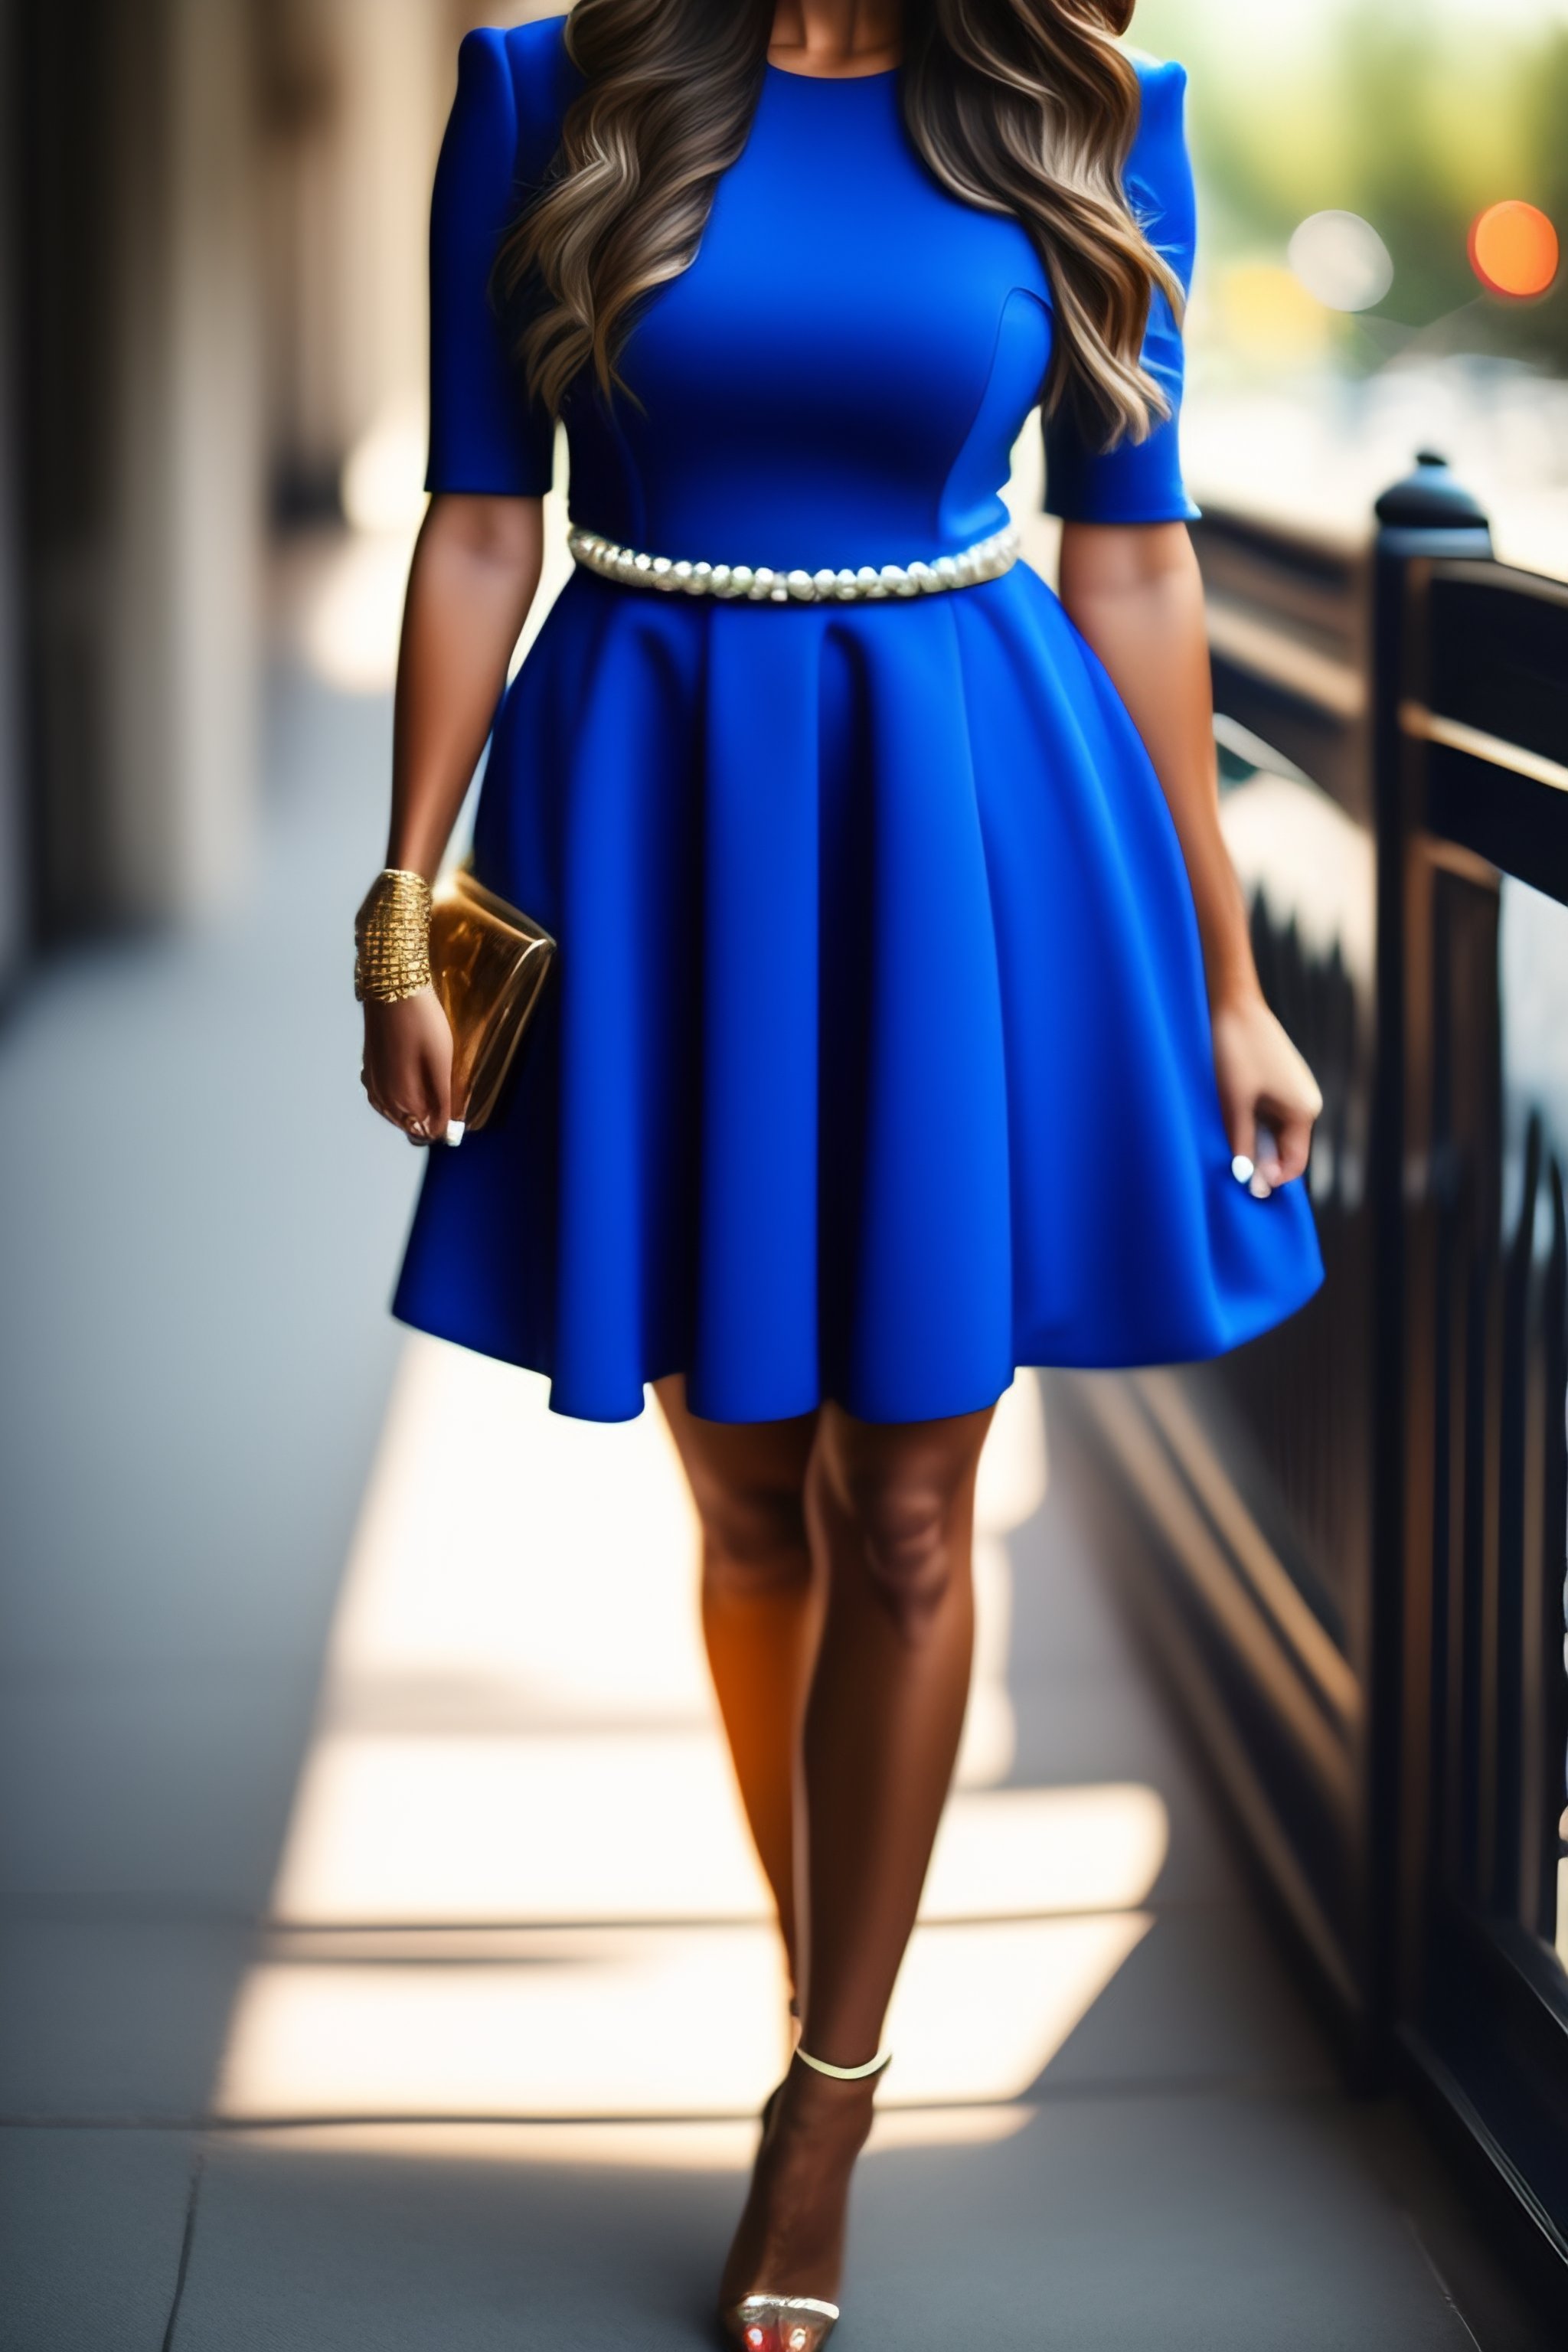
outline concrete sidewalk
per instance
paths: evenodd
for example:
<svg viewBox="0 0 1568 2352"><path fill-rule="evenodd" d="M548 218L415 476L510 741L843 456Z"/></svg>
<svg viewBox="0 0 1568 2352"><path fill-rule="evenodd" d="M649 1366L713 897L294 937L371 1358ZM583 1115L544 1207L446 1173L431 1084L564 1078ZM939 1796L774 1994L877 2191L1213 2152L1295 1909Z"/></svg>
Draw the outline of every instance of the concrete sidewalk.
<svg viewBox="0 0 1568 2352"><path fill-rule="evenodd" d="M286 677L275 695L272 795L255 902L206 939L95 950L48 974L0 1039L3 1715L0 1718L0 2346L4 2352L441 2352L697 2346L783 2033L776 1963L701 1680L686 1507L655 1418L607 1432L551 1420L535 1382L395 1333L383 1308L418 1163L362 1110L344 919L377 856L388 714ZM963 1771L891 2028L899 2059L858 2187L843 2344L1214 2352L1525 2352L1531 2342L1396 2108L1353 2106L1260 1925L1200 1780L1105 1595L1033 1380L1007 1400L982 1495L983 1652Z"/></svg>

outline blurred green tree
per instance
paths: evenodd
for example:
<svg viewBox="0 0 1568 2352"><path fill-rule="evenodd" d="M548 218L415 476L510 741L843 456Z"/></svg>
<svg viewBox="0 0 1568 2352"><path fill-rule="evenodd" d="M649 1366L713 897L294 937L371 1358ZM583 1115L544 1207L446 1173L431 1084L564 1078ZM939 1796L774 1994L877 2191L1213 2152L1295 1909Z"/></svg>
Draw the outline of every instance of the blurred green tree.
<svg viewBox="0 0 1568 2352"><path fill-rule="evenodd" d="M1373 222L1391 251L1395 278L1382 306L1342 330L1337 345L1344 364L1365 368L1406 348L1514 354L1568 373L1568 282L1532 303L1511 302L1485 292L1469 268L1467 235L1478 212L1501 199L1520 196L1542 207L1568 239L1568 27L1501 21L1479 0L1471 10L1404 6L1327 11L1270 45L1228 0L1144 0L1137 17L1137 38L1191 64L1193 142L1205 195L1205 247L1212 261L1282 257L1293 227L1313 211L1344 207Z"/></svg>

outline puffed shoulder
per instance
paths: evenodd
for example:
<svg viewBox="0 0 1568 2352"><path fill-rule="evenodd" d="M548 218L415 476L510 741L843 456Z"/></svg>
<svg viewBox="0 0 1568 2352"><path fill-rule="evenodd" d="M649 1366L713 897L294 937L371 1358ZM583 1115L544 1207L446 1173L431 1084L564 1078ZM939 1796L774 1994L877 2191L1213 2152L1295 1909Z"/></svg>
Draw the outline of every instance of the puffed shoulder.
<svg viewBox="0 0 1568 2352"><path fill-rule="evenodd" d="M1171 264L1184 286L1190 282L1195 240L1195 194L1185 134L1184 111L1187 78L1184 66L1134 52L1141 93L1140 121L1122 176L1129 202L1143 231Z"/></svg>
<svg viewBox="0 0 1568 2352"><path fill-rule="evenodd" d="M1182 102L1186 84L1186 70L1178 61L1162 59L1135 47L1128 52L1135 68L1143 95L1143 122L1152 123L1165 109L1165 119L1179 123Z"/></svg>
<svg viewBox="0 0 1568 2352"><path fill-rule="evenodd" d="M458 88L437 168L431 221L431 439L427 488L436 492L542 496L551 484L553 424L526 397L511 360L516 333L499 321L492 300L492 275L500 242L518 213L548 173L575 76L563 37L563 20L554 18L507 31L482 28L467 36L458 51Z"/></svg>
<svg viewBox="0 0 1568 2352"><path fill-rule="evenodd" d="M482 28L468 34L458 47L458 88L448 125L447 144L467 151L462 159L471 164L488 156L510 165L517 140L518 125L513 80L503 32Z"/></svg>
<svg viewBox="0 0 1568 2352"><path fill-rule="evenodd" d="M1068 520L1114 524L1157 523L1196 519L1199 511L1186 492L1180 468L1178 423L1185 367L1181 333L1165 290L1153 289L1142 355L1143 366L1165 395L1168 412L1141 442L1124 439L1107 450L1086 438L1075 407L1064 402L1046 422L1047 509ZM1195 248L1195 199L1184 121L1186 76L1183 67L1132 52L1142 94L1139 123L1121 178L1131 212L1184 290L1190 287Z"/></svg>
<svg viewBox="0 0 1568 2352"><path fill-rule="evenodd" d="M494 150L503 145L521 189L541 183L558 145L563 118L581 82L566 48L564 16L532 21L510 29L480 28L466 36L458 50L458 90L454 120L461 134Z"/></svg>

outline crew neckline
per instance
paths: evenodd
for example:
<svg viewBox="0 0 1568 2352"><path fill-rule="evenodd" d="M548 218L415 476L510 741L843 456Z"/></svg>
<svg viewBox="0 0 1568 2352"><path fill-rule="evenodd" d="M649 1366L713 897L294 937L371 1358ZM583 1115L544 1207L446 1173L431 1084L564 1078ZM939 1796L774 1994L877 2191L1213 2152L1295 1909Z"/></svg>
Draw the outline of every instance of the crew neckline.
<svg viewBox="0 0 1568 2352"><path fill-rule="evenodd" d="M826 75L814 74L784 68L769 58L765 60L768 71L783 79L803 83L830 86L861 84L891 79L901 70L898 65L864 73Z"/></svg>

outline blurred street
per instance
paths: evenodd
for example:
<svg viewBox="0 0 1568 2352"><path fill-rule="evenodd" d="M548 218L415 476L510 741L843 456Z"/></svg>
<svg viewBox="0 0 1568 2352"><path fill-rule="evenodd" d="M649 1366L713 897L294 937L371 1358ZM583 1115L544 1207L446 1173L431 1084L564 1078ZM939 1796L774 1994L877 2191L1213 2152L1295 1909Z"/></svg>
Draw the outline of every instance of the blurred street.
<svg viewBox="0 0 1568 2352"><path fill-rule="evenodd" d="M4 2352L204 2352L698 2345L763 2096L784 2050L779 1980L699 1664L687 1511L656 1418L609 1430L551 1420L538 1383L396 1333L383 1309L416 1166L361 1106L343 915L374 861L389 721L384 698L336 696L290 663L272 677L258 884L236 915L193 936L96 948L56 963L5 1032L0 1315L8 1339L0 1456L5 1493L0 2262ZM1137 1660L1079 1530L1071 1471L1026 1375L1000 1417L982 1493L983 1648L961 1779L895 2011L887 2110L860 2179L843 2343L1444 2352L1473 2343L1437 2273L1474 2257L1395 2107L1353 2105L1254 1907L1195 1768Z"/></svg>

